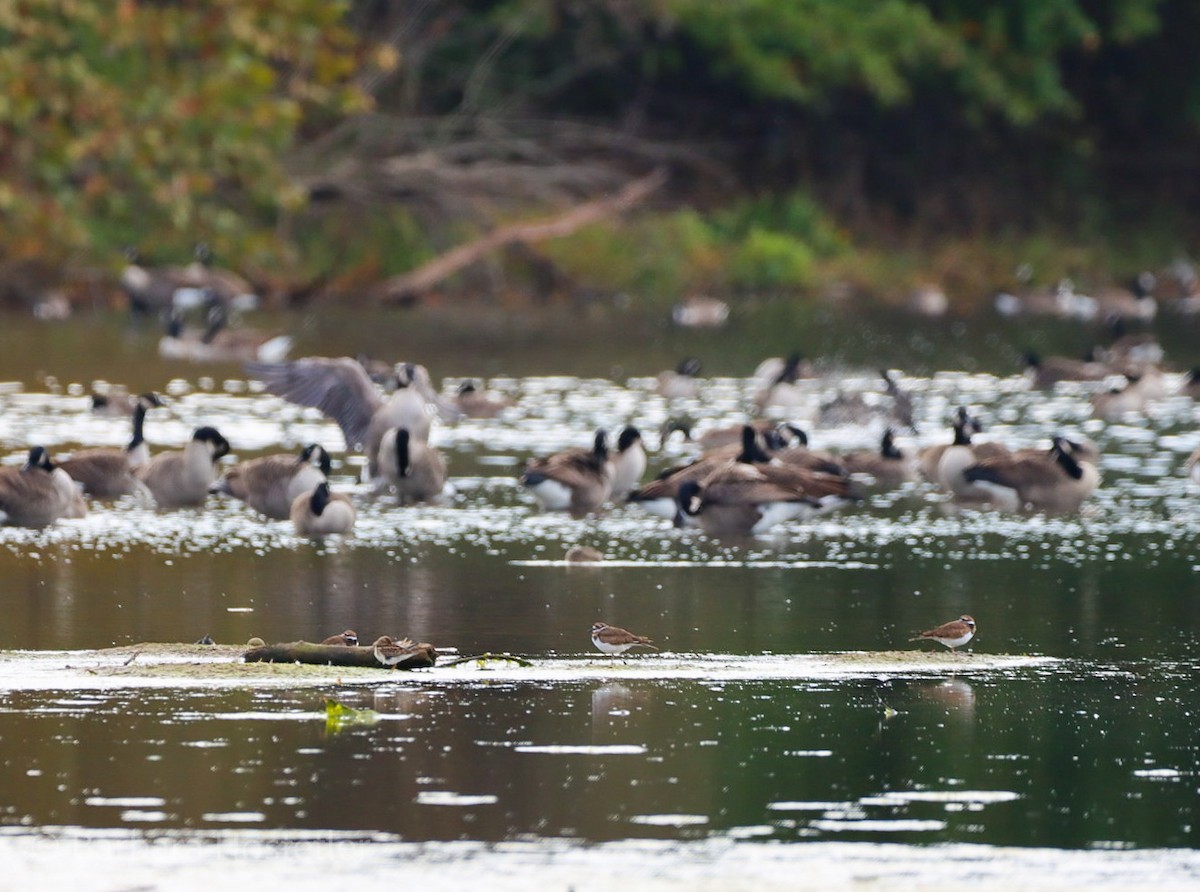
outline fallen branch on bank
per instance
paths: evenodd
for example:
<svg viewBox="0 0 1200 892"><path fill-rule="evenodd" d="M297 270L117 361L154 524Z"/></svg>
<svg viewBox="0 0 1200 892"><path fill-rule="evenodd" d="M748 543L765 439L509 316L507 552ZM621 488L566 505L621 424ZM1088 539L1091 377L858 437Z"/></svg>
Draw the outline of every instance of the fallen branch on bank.
<svg viewBox="0 0 1200 892"><path fill-rule="evenodd" d="M376 658L372 646L353 646L323 645L300 641L256 647L243 653L243 661L248 662L296 663L350 667L387 669L392 667L382 665ZM434 665L438 655L432 644L422 643L412 645L410 654L402 658L395 668L404 669L426 668Z"/></svg>
<svg viewBox="0 0 1200 892"><path fill-rule="evenodd" d="M624 212L640 203L667 181L667 171L660 167L646 176L632 182L615 194L579 205L560 215L546 220L504 225L478 239L456 247L406 273L392 277L379 284L375 290L376 299L386 303L402 303L419 297L450 276L497 250L513 244L531 244L569 235L588 225Z"/></svg>

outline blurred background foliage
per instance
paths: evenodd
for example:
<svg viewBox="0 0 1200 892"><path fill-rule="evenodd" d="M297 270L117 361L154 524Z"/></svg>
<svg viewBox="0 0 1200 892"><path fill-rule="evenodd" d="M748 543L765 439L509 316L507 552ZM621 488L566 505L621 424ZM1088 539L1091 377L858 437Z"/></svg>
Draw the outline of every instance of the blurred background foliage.
<svg viewBox="0 0 1200 892"><path fill-rule="evenodd" d="M634 214L602 221L561 239L502 251L445 283L460 293L626 292L668 300L690 290L804 292L836 278L882 295L921 280L940 280L958 298L1003 281L1021 261L1033 262L1041 279L1067 274L1116 278L1187 252L1194 244L1200 150L1200 57L1194 51L1200 4L1173 0L420 0L11 0L0 6L0 263L36 262L59 270L118 269L124 245L160 262L185 261L200 240L282 300L318 277L330 296L361 296L372 284L513 220L542 218L608 193L657 167L670 170L669 184Z"/></svg>

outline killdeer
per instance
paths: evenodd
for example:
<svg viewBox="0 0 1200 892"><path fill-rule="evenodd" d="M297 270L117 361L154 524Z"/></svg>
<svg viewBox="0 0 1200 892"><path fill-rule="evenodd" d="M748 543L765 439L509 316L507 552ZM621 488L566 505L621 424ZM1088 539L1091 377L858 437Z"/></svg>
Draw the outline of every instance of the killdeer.
<svg viewBox="0 0 1200 892"><path fill-rule="evenodd" d="M348 629L341 633L325 639L320 643L323 645L356 646L359 644L357 633Z"/></svg>
<svg viewBox="0 0 1200 892"><path fill-rule="evenodd" d="M622 628L609 625L603 622L595 622L591 630L591 639L594 646L601 651L607 654L622 654L631 648L637 646L647 647L653 650L659 650L653 644L650 638L634 634Z"/></svg>
<svg viewBox="0 0 1200 892"><path fill-rule="evenodd" d="M935 641L947 647L953 652L970 641L974 636L976 629L976 622L971 616L964 614L956 620L945 623L935 628L921 632L909 641L921 641L930 640Z"/></svg>
<svg viewBox="0 0 1200 892"><path fill-rule="evenodd" d="M389 636L384 635L378 638L373 644L373 650L376 660L384 666L392 667L400 663L403 659L411 654L413 643L410 639L405 638L395 641Z"/></svg>

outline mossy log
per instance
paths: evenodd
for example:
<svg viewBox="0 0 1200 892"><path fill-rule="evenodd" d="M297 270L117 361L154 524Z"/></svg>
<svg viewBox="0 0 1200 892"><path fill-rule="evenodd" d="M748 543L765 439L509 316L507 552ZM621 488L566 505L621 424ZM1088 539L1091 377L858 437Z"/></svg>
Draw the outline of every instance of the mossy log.
<svg viewBox="0 0 1200 892"><path fill-rule="evenodd" d="M243 654L244 662L302 663L307 664L386 669L392 668L411 669L431 667L436 663L437 653L432 645L425 643L412 645L411 653L393 667L383 665L375 658L373 646L358 646L324 645L300 641L289 643L275 644L252 648Z"/></svg>

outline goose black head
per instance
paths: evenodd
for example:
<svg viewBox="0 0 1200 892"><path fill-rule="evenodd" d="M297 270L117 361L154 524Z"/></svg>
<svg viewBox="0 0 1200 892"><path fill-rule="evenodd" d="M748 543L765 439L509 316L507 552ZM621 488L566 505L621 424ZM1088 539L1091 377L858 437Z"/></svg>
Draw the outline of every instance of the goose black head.
<svg viewBox="0 0 1200 892"><path fill-rule="evenodd" d="M660 429L660 442L665 443L673 433L679 432L685 442L692 440L692 423L686 419L674 418L668 418L663 424Z"/></svg>
<svg viewBox="0 0 1200 892"><path fill-rule="evenodd" d="M1083 469L1073 455L1075 445L1069 440L1060 436L1055 436L1052 441L1053 445L1051 451L1059 466L1074 480L1079 480L1083 475Z"/></svg>
<svg viewBox="0 0 1200 892"><path fill-rule="evenodd" d="M209 445L212 450L212 457L214 462L230 452L230 444L219 432L215 427L205 426L196 429L192 436L193 441L201 442Z"/></svg>
<svg viewBox="0 0 1200 892"><path fill-rule="evenodd" d="M885 430L881 440L880 454L885 458L892 459L901 459L903 456L899 449L895 446L893 429L889 427Z"/></svg>
<svg viewBox="0 0 1200 892"><path fill-rule="evenodd" d="M151 391L139 395L137 399L137 405L144 410L155 408L165 407L166 403L162 399L157 393Z"/></svg>
<svg viewBox="0 0 1200 892"><path fill-rule="evenodd" d="M694 377L698 376L702 368L700 360L694 357L690 357L682 360L678 365L676 369L677 374L687 377Z"/></svg>
<svg viewBox="0 0 1200 892"><path fill-rule="evenodd" d="M395 429L396 469L400 477L410 477L411 469L410 442L411 436L408 429L403 427Z"/></svg>
<svg viewBox="0 0 1200 892"><path fill-rule="evenodd" d="M30 449L26 463L22 469L22 473L35 469L43 470L48 472L54 470L55 466L50 457L48 450L41 446L35 446Z"/></svg>
<svg viewBox="0 0 1200 892"><path fill-rule="evenodd" d="M460 396L477 393L477 388L474 382L470 380L465 380L459 386L456 393Z"/></svg>
<svg viewBox="0 0 1200 892"><path fill-rule="evenodd" d="M640 431L635 426L626 426L619 435L617 443L617 448L618 452L624 452L642 439Z"/></svg>
<svg viewBox="0 0 1200 892"><path fill-rule="evenodd" d="M1033 369L1037 369L1041 366L1042 362L1040 355L1032 350L1027 350L1022 353L1023 361L1026 367Z"/></svg>
<svg viewBox="0 0 1200 892"><path fill-rule="evenodd" d="M316 516L321 516L331 500L330 487L328 483L323 481L314 488L310 502L312 513Z"/></svg>
<svg viewBox="0 0 1200 892"><path fill-rule="evenodd" d="M742 426L741 435L741 451L737 457L737 461L743 463L765 463L770 461L770 456L763 450L758 441L759 433L754 426L748 424ZM772 448L778 448L769 443Z"/></svg>
<svg viewBox="0 0 1200 892"><path fill-rule="evenodd" d="M774 383L793 383L799 378L803 361L802 355L798 352L792 352L786 359L783 366Z"/></svg>
<svg viewBox="0 0 1200 892"><path fill-rule="evenodd" d="M329 453L319 444L314 443L306 446L300 454L300 461L306 463L314 464L322 473L328 476L331 471L331 459Z"/></svg>
<svg viewBox="0 0 1200 892"><path fill-rule="evenodd" d="M593 446L593 455L602 461L607 459L608 454L608 450L606 441L607 437L607 431L603 429L598 429L595 434Z"/></svg>
<svg viewBox="0 0 1200 892"><path fill-rule="evenodd" d="M396 383L398 388L405 388L411 386L416 382L418 374L418 366L414 363L406 362L397 364L395 368L395 373Z"/></svg>
<svg viewBox="0 0 1200 892"><path fill-rule="evenodd" d="M677 495L678 506L680 514L688 516L694 516L700 512L702 505L702 486L698 481L689 480L680 485ZM680 525L682 518L677 515L676 525Z"/></svg>

